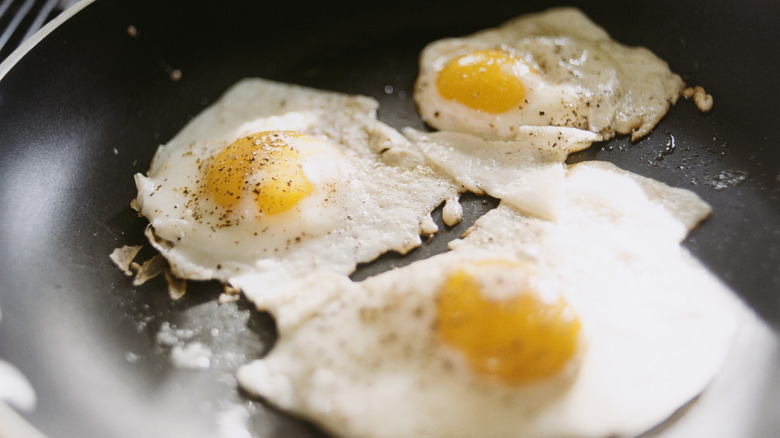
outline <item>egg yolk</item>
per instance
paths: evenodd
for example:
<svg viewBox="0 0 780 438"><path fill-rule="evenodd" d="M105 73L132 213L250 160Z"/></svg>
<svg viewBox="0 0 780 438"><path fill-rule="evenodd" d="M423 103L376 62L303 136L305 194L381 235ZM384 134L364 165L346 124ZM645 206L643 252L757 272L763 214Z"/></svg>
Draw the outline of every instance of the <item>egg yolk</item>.
<svg viewBox="0 0 780 438"><path fill-rule="evenodd" d="M477 111L493 114L499 114L518 106L524 101L526 91L522 82L510 72L512 65L521 62L508 53L500 50L482 50L458 57L450 61L439 73L437 80L437 87L442 97L459 103Z"/></svg>
<svg viewBox="0 0 780 438"><path fill-rule="evenodd" d="M522 275L530 273L526 266L514 262L493 260L479 262L454 271L445 282L438 297L437 306L438 317L436 325L437 334L447 344L454 347L464 354L471 368L479 374L490 377L511 385L519 385L538 382L562 372L577 351L579 342L580 322L561 296L555 300L543 299L537 291L532 290L528 282L515 280L521 276L503 274L515 270L523 270ZM488 298L483 292L486 287L510 287L512 293L501 299Z"/></svg>
<svg viewBox="0 0 780 438"><path fill-rule="evenodd" d="M266 131L240 138L217 154L208 168L205 175L204 190L211 194L216 203L228 209L234 208L246 196L253 197L258 212L265 214L275 214L289 210L313 191L313 187L301 168L301 153L289 143L304 135L289 131Z"/></svg>

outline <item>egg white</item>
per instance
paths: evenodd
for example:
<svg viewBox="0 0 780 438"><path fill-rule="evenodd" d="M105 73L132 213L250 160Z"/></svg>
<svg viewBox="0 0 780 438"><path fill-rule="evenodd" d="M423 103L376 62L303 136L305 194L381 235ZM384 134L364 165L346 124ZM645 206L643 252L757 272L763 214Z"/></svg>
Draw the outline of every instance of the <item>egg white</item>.
<svg viewBox="0 0 780 438"><path fill-rule="evenodd" d="M516 129L516 138L512 140L486 140L469 134L443 131L431 133L426 133L407 128L403 133L419 147L428 160L471 192L492 195L530 215L550 220L557 220L562 205L565 161L570 153L586 149L594 142L602 139L599 135L586 131L573 128L542 126L524 126Z"/></svg>
<svg viewBox="0 0 780 438"><path fill-rule="evenodd" d="M514 137L516 128L523 125L543 125L566 126L590 130L608 139L617 134L631 134L633 141L648 134L680 96L685 86L680 76L670 71L667 63L644 47L629 47L611 39L607 33L577 9L566 7L520 16L497 27L458 38L446 38L430 43L420 54L420 73L416 82L414 97L423 120L436 129L471 133L493 139ZM436 77L445 65L459 56L486 49L500 49L516 57L518 66L507 70L523 82L527 92L525 102L518 107L498 114L491 114L472 109L441 97L436 85ZM529 72L529 66L537 73Z"/></svg>

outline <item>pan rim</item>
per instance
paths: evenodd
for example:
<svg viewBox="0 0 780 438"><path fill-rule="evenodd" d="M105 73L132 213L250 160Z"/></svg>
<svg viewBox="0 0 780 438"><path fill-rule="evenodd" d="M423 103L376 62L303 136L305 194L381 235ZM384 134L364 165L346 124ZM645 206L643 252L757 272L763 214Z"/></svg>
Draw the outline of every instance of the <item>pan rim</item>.
<svg viewBox="0 0 780 438"><path fill-rule="evenodd" d="M4 78L9 71L31 50L54 30L72 17L95 0L80 0L59 14L21 44L4 60L0 64L0 82ZM21 438L42 438L46 436L29 422L12 407L5 402L0 402L0 416L3 420L3 425L0 429L0 433L10 433Z"/></svg>
<svg viewBox="0 0 780 438"><path fill-rule="evenodd" d="M0 82L4 78L9 71L34 47L54 30L84 8L96 0L81 0L66 9L50 21L21 44L4 60L0 64Z"/></svg>

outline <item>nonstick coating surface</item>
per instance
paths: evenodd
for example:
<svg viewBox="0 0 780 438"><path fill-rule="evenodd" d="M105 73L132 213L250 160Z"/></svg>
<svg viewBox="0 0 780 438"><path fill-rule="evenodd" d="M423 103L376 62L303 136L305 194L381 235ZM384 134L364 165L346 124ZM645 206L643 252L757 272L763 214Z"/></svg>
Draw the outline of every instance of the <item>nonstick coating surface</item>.
<svg viewBox="0 0 780 438"><path fill-rule="evenodd" d="M424 129L410 97L420 49L434 39L465 34L498 24L511 17L557 4L553 2L385 2L141 1L97 0L55 29L15 65L0 82L0 310L0 356L22 369L38 392L39 404L27 419L50 437L217 436L218 427L246 422L253 433L262 437L325 436L315 428L252 400L236 388L233 373L237 366L268 351L276 337L273 320L242 301L219 307L215 301L222 287L213 283L190 284L186 298L171 303L160 278L136 288L107 258L116 246L142 244L144 223L128 206L135 193L132 174L146 170L158 144L165 142L231 84L244 77L255 76L331 90L372 96L380 100L379 118L394 126ZM600 159L695 192L714 206L714 214L686 240L686 246L774 326L780 325L780 158L776 143L780 133L777 3L661 1L643 2L573 2L624 44L649 46L691 85L702 85L715 96L715 110L704 115L690 101L680 101L650 136L634 144L622 137L593 147L571 160ZM214 352L210 371L178 369L169 362L171 348L157 337L162 332L206 344ZM464 229L456 226L405 258L389 256L357 273L356 279L439 251ZM469 197L466 212L470 222L496 202ZM714 189L721 176L744 182ZM170 78L173 69L182 71L180 81ZM663 153L673 140L674 152Z"/></svg>

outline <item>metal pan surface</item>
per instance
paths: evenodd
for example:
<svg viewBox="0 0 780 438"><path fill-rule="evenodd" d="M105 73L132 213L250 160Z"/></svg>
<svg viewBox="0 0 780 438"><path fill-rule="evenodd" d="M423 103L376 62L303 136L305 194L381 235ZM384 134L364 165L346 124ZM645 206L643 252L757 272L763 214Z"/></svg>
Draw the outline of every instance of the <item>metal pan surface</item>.
<svg viewBox="0 0 780 438"><path fill-rule="evenodd" d="M254 76L336 91L374 96L380 103L379 118L396 127L424 128L411 97L419 51L433 39L470 33L521 14L563 4L578 6L620 42L651 48L690 84L704 86L715 98L714 110L702 115L690 101L681 100L649 136L633 144L622 136L573 156L572 161L596 158L695 192L712 205L715 212L684 244L773 327L780 326L780 113L778 4L755 1L542 2L462 1L436 2L319 2L98 0L80 4L16 53L0 69L0 123L0 356L23 371L39 395L37 408L23 417L50 437L217 437L221 436L314 437L327 436L313 426L251 399L235 387L234 369L271 349L276 335L273 320L242 301L224 306L215 303L222 286L215 283L191 283L185 298L172 303L161 277L136 288L107 258L116 246L144 244L144 222L128 206L135 193L132 174L146 170L156 149L237 80ZM208 370L183 369L172 365L166 334L207 344L213 352ZM438 252L464 229L455 226L406 258L388 256L356 273L359 278ZM776 411L757 401L750 436L768 436L777 424ZM495 204L475 198L467 200L467 223Z"/></svg>

